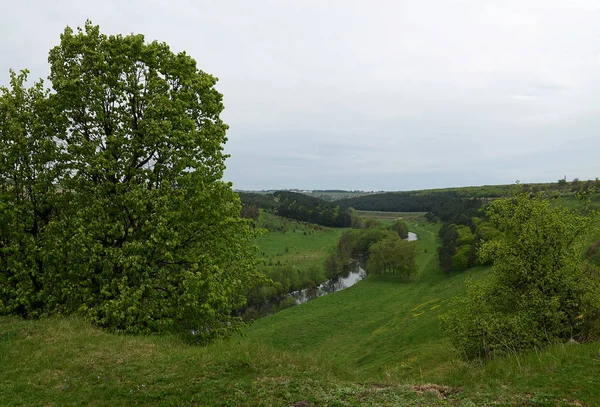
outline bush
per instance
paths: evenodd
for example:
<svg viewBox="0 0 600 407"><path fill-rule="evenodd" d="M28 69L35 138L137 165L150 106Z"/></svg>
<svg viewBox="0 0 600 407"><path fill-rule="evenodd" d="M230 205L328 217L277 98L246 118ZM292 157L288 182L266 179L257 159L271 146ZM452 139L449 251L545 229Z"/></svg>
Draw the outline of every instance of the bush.
<svg viewBox="0 0 600 407"><path fill-rule="evenodd" d="M596 216L584 216L561 207L552 207L548 201L523 194L513 199L499 199L488 208L488 217L501 233L498 239L483 244L480 254L483 260L491 259L493 263L493 276L484 283L468 285L466 295L457 299L449 313L442 318L442 325L454 345L465 358L487 357L514 352L528 348L538 348L552 342L563 341L573 338L584 340L592 337L597 330L600 307L600 285L598 281L598 270L589 264L582 264L581 255L583 249L582 238L595 224Z"/></svg>
<svg viewBox="0 0 600 407"><path fill-rule="evenodd" d="M396 232L400 238L405 239L408 237L408 227L406 223L402 220L401 219L397 219L389 228L391 230Z"/></svg>

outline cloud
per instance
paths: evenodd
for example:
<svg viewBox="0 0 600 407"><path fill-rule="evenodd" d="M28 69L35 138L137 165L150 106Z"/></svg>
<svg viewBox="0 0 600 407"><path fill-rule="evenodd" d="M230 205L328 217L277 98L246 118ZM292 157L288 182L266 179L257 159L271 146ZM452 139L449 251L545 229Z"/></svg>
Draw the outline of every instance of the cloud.
<svg viewBox="0 0 600 407"><path fill-rule="evenodd" d="M593 0L508 0L500 2L423 0L397 1L302 0L298 1L257 0L253 1L164 0L100 1L35 0L5 4L0 19L1 84L8 81L8 68L30 68L33 77L48 76L47 54L66 25L78 26L89 17L107 33L143 32L148 39L165 41L176 51L185 50L196 59L202 69L219 77L218 87L225 97L224 119L231 127L226 151L231 154L226 175L238 188L334 188L394 190L462 185L556 180L566 174L568 178L593 178L598 175L595 154L600 146L597 135L600 99L600 3Z"/></svg>

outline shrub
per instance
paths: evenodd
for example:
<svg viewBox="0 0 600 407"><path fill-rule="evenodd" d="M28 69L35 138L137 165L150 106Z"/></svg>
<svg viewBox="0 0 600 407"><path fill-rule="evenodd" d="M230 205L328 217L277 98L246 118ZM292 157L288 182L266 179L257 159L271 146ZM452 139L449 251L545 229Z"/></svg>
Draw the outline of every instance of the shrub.
<svg viewBox="0 0 600 407"><path fill-rule="evenodd" d="M538 348L552 342L565 341L573 337L582 340L589 338L596 332L600 307L600 293L597 268L581 262L582 238L596 223L596 215L584 216L561 207L552 207L548 201L523 194L513 199L506 198L495 201L488 209L488 217L501 233L498 239L483 244L480 254L484 261L489 258L493 263L493 276L484 283L468 285L466 295L457 299L450 312L442 318L442 325L454 345L466 358L487 357L513 352L528 348Z"/></svg>

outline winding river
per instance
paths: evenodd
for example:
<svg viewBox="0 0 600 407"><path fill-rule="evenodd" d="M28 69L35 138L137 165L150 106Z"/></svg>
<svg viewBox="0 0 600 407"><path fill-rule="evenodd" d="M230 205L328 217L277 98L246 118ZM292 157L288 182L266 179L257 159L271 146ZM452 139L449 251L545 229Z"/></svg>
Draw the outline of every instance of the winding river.
<svg viewBox="0 0 600 407"><path fill-rule="evenodd" d="M295 298L297 305L304 303L312 299L348 288L365 278L367 274L365 270L361 267L360 262L356 261L348 266L342 274L331 279L322 284L317 287L313 287L293 292L289 295ZM416 241L418 237L415 233L409 232L406 240L411 241Z"/></svg>
<svg viewBox="0 0 600 407"><path fill-rule="evenodd" d="M339 275L327 281L316 287L312 287L290 293L282 297L278 300L269 301L261 305L248 307L245 311L243 317L246 319L254 319L271 314L281 309L281 305L285 303L285 307L302 304L312 299L342 290L352 286L366 277L367 273L362 267L360 261L355 261L344 268L344 271ZM418 238L415 233L409 232L406 240L415 242Z"/></svg>

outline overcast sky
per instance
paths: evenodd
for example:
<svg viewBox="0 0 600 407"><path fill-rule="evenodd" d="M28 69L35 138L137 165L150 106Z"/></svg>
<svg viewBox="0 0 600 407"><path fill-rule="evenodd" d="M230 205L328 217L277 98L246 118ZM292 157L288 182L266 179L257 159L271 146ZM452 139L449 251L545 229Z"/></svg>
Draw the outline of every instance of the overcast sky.
<svg viewBox="0 0 600 407"><path fill-rule="evenodd" d="M147 40L166 41L175 52L185 50L198 61L200 69L219 77L218 90L224 94L224 120L230 125L226 179L240 189L267 189L278 188L395 190L520 182L555 181L561 177L591 179L600 175L600 0L456 0L371 1L329 0L240 0L232 1L117 0L89 1L43 0L2 1L0 16L0 84L7 84L9 69L29 68L33 78L48 77L47 53L66 26L82 26L88 17L106 33L143 33Z"/></svg>

